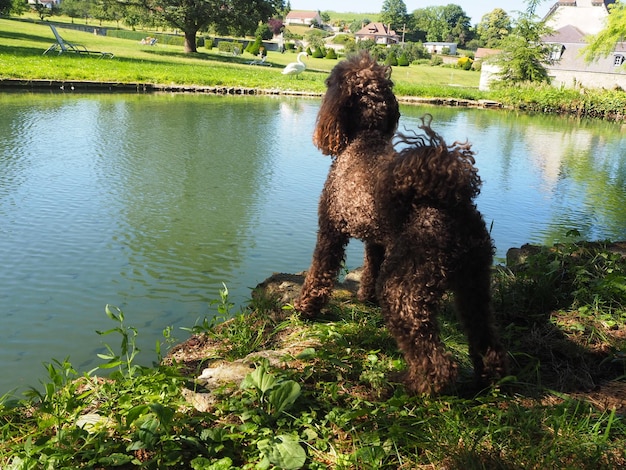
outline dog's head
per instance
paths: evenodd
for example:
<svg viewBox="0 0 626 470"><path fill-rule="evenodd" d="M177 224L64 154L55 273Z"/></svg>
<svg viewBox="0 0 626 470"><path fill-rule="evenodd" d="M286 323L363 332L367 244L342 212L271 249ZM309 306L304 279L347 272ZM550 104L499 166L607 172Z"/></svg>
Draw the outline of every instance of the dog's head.
<svg viewBox="0 0 626 470"><path fill-rule="evenodd" d="M396 130L400 115L398 103L392 90L391 71L390 67L380 65L365 51L335 65L326 81L327 90L322 101L313 138L314 144L326 155L339 155L360 131L378 132L383 138L391 138Z"/></svg>

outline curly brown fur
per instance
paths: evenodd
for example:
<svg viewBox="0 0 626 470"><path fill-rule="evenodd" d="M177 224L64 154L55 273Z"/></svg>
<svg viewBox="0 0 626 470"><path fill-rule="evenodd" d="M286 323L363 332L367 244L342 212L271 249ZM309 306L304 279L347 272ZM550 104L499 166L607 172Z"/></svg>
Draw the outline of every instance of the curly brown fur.
<svg viewBox="0 0 626 470"><path fill-rule="evenodd" d="M502 376L506 369L506 353L497 339L490 307L490 275L493 252L492 242L484 222L473 201L479 192L481 183L469 144L455 143L449 147L430 127L430 119L423 121L420 134L398 136L403 150L396 151L392 142L400 116L398 103L393 93L389 68L378 64L366 52L337 64L326 81L328 89L322 101L314 134L314 142L324 154L331 155L333 160L319 203L319 230L312 263L295 306L305 317L314 318L329 300L349 239L358 238L365 242L364 268L358 295L361 300L379 302L388 327L403 353L408 366L405 379L406 387L413 393L438 393L453 383L457 367L440 341L436 315L446 290L453 290L459 316L467 333L476 376L480 383Z"/></svg>

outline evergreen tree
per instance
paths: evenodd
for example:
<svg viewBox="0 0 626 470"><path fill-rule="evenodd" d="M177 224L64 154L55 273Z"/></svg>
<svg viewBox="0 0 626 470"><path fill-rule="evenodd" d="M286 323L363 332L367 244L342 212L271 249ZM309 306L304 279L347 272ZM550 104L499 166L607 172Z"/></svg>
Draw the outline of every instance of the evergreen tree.
<svg viewBox="0 0 626 470"><path fill-rule="evenodd" d="M409 61L406 52L402 52L402 54L398 57L397 64L399 66L407 66L409 65Z"/></svg>
<svg viewBox="0 0 626 470"><path fill-rule="evenodd" d="M521 13L514 23L512 31L500 44L502 52L495 57L494 61L500 68L499 76L504 83L512 84L529 81L534 82L549 82L549 77L545 65L549 58L550 46L541 42L541 38L551 32L544 22L539 20L531 9Z"/></svg>
<svg viewBox="0 0 626 470"><path fill-rule="evenodd" d="M392 53L389 53L385 61L385 65L392 66L396 66L398 65L398 61L395 52L390 52Z"/></svg>

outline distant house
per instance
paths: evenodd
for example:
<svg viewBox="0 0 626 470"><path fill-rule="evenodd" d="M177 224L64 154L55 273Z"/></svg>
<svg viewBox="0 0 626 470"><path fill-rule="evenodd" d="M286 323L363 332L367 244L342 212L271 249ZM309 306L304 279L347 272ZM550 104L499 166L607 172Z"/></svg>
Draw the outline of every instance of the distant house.
<svg viewBox="0 0 626 470"><path fill-rule="evenodd" d="M355 33L355 41L368 40L373 40L377 44L386 44L384 45L397 44L399 41L399 36L390 27L378 22L372 22L363 27Z"/></svg>
<svg viewBox="0 0 626 470"><path fill-rule="evenodd" d="M31 5L41 4L48 8L51 8L57 6L61 3L61 0L28 0L28 4Z"/></svg>
<svg viewBox="0 0 626 470"><path fill-rule="evenodd" d="M570 87L581 86L589 88L603 88L610 89L617 88L626 89L626 71L624 67L626 54L626 43L618 43L610 56L600 58L593 62L587 63L582 55L582 50L587 44L585 40L585 34L576 27L570 24L559 29L553 35L542 38L544 42L552 46L551 58L554 62L547 67L553 85L561 87Z"/></svg>
<svg viewBox="0 0 626 470"><path fill-rule="evenodd" d="M318 11L295 11L291 10L287 15L285 19L285 25L304 25L309 26L314 23L322 24L322 19Z"/></svg>
<svg viewBox="0 0 626 470"><path fill-rule="evenodd" d="M543 43L551 45L550 62L546 66L553 85L561 87L616 88L626 89L626 70L624 66L626 59L626 43L619 43L609 56L600 58L596 61L587 63L580 53L587 43L585 39L588 35L596 34L603 29L610 13L608 6L616 0L560 0L551 8L544 18L548 26L554 30L553 34L542 38ZM489 83L497 78L498 68L486 59L481 69L480 89L484 90L489 89Z"/></svg>
<svg viewBox="0 0 626 470"><path fill-rule="evenodd" d="M423 45L428 52L432 54L441 54L445 50L448 55L457 55L457 43L447 42L424 42Z"/></svg>

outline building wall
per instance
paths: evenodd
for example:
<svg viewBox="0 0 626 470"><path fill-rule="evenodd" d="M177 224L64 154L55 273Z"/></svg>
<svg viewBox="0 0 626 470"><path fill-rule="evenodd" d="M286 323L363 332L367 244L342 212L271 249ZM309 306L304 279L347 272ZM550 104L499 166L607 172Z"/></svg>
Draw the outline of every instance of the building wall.
<svg viewBox="0 0 626 470"><path fill-rule="evenodd" d="M579 71L575 71L549 70L549 74L552 80L552 85L558 87L570 88L582 86L584 88L596 88L613 89L620 88L626 91L626 75Z"/></svg>

